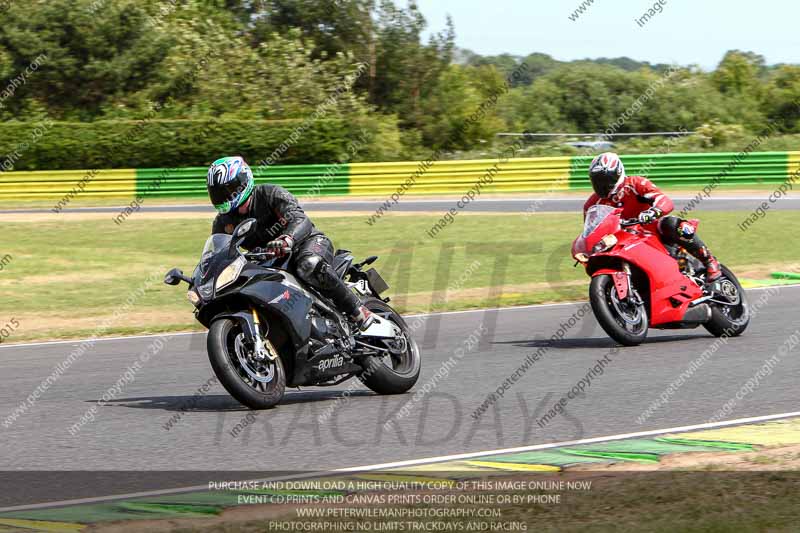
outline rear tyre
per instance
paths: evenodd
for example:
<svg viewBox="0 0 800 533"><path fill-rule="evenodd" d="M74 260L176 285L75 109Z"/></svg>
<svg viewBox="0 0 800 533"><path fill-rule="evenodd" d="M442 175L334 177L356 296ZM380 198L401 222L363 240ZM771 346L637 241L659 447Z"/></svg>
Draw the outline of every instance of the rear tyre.
<svg viewBox="0 0 800 533"><path fill-rule="evenodd" d="M284 393L286 381L285 372L279 356L273 361L258 361L253 356L253 349L247 345L241 325L232 319L222 318L212 323L207 338L207 347L210 363L220 382L229 394L242 404L253 409L264 409L272 407L280 402Z"/></svg>
<svg viewBox="0 0 800 533"><path fill-rule="evenodd" d="M721 264L722 275L719 282L721 286L721 292L715 295L715 299L732 302L737 302L733 305L728 305L711 302L711 319L704 326L711 334L717 337L733 337L741 335L749 325L750 315L745 293L740 283L734 274L725 266Z"/></svg>
<svg viewBox="0 0 800 533"><path fill-rule="evenodd" d="M394 341L371 339L367 337L357 337L357 340L364 342L375 348L380 348L381 356L366 356L362 363L365 370L358 377L365 385L376 393L386 395L404 393L411 389L418 379L421 367L421 358L418 346L411 334L410 329L402 317L383 301L376 298L369 298L363 303L371 312L392 322L400 328L402 335Z"/></svg>
<svg viewBox="0 0 800 533"><path fill-rule="evenodd" d="M590 302L596 319L606 333L613 339L623 345L628 346L639 345L646 339L649 325L649 320L644 303L634 304L631 297L637 294L634 287L630 286L630 293L625 300L619 300L613 280L611 275L603 274L592 278L590 286Z"/></svg>

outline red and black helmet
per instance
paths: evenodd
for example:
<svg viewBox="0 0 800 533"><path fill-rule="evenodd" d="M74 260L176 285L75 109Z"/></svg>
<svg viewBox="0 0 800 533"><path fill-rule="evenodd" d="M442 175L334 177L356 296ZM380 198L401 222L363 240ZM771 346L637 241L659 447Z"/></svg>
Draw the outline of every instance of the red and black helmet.
<svg viewBox="0 0 800 533"><path fill-rule="evenodd" d="M625 172L623 164L618 155L612 152L605 152L594 158L589 167L589 176L594 191L600 198L606 198L610 196L618 182L625 176Z"/></svg>

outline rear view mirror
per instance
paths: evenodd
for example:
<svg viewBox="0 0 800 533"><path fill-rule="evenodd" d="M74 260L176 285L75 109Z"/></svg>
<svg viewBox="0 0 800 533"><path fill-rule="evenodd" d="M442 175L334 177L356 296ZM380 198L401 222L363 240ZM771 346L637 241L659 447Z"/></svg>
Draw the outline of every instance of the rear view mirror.
<svg viewBox="0 0 800 533"><path fill-rule="evenodd" d="M164 279L164 283L168 285L178 285L181 281L185 281L191 285L191 280L183 274L181 270L177 268L173 268L165 275Z"/></svg>
<svg viewBox="0 0 800 533"><path fill-rule="evenodd" d="M233 238L236 240L241 239L247 236L250 232L254 230L257 222L255 218L250 218L241 222L235 229L233 233Z"/></svg>

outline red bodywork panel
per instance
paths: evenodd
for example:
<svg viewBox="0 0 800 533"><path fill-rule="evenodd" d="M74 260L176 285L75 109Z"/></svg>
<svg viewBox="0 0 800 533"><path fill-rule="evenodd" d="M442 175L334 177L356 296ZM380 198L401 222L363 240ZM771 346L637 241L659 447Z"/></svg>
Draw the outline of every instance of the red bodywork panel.
<svg viewBox="0 0 800 533"><path fill-rule="evenodd" d="M612 274L618 295L622 298L623 291L627 295L628 279L622 268L622 263L627 263L645 273L648 278L650 287L650 326L657 326L682 320L691 301L703 295L702 289L681 273L676 260L669 255L657 234L637 227L630 229L620 229L618 213L609 215L587 238L580 236L573 243L573 255L580 253L590 254L591 250L606 234L614 234L619 242L609 251L592 254L586 266L587 272L592 277L603 274Z"/></svg>

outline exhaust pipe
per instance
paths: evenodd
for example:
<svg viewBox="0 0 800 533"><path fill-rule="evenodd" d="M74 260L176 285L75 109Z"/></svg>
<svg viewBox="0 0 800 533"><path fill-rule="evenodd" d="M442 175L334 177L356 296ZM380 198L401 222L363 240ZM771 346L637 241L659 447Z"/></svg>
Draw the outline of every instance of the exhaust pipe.
<svg viewBox="0 0 800 533"><path fill-rule="evenodd" d="M707 322L711 319L711 308L705 303L701 303L689 308L681 321L681 323L689 325L690 324L703 324Z"/></svg>

